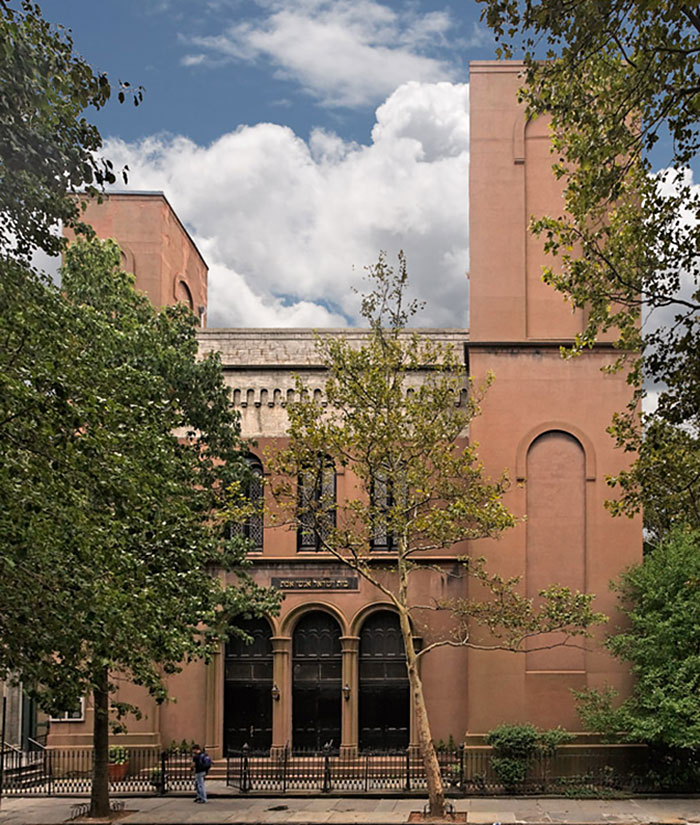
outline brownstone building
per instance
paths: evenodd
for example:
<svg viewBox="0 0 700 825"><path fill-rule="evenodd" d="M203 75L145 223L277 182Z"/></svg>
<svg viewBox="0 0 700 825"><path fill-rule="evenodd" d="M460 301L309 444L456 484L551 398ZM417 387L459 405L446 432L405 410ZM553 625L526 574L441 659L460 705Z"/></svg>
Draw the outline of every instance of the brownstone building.
<svg viewBox="0 0 700 825"><path fill-rule="evenodd" d="M552 178L548 128L544 119L527 122L514 96L520 82L518 64L475 63L470 75L470 275L469 330L427 330L426 336L456 345L477 380L491 370L496 378L468 435L478 442L487 473L496 476L506 467L515 483L506 500L511 511L528 518L497 541L484 540L435 552L415 585L425 596L464 596L465 581L448 576L457 556L467 551L487 557L491 571L520 576L528 597L554 582L597 594L596 609L614 615L616 603L607 583L641 556L641 521L611 518L605 510L606 474L616 472L624 460L605 431L614 411L624 408L630 395L623 376L600 372L614 355L605 341L575 360L563 360L559 349L581 331L583 318L541 280L542 245L527 233L529 215L561 212L561 186ZM129 684L118 698L134 701L146 711L124 738L135 744L167 745L172 739L203 740L215 757L246 742L255 747L317 747L329 741L344 749L402 747L413 741L411 707L396 617L379 592L293 532L251 519L246 528L254 545L254 575L260 583L279 587L285 594L280 616L250 623L254 645L229 644L211 665L193 664L169 682L176 702L159 708ZM421 670L435 739L478 737L502 721L529 721L542 726L580 727L570 690L609 684L625 690L628 672L591 639L586 646L514 653L442 648L428 654ZM201 350L219 350L244 432L259 444L251 458L255 472L265 477L264 447L285 435L287 402L293 392L295 372L322 398L324 375L317 362L311 330L201 329ZM86 218L102 237L114 237L122 247L125 265L158 306L182 299L205 320L207 267L162 193L111 195L102 206L90 206ZM82 718L52 722L50 745L88 744L92 717L88 702ZM346 473L336 468L327 479L340 500L350 483ZM431 625L416 629L416 644L429 644L441 628ZM362 338L362 330L335 330L328 333ZM392 550L376 547L378 560Z"/></svg>

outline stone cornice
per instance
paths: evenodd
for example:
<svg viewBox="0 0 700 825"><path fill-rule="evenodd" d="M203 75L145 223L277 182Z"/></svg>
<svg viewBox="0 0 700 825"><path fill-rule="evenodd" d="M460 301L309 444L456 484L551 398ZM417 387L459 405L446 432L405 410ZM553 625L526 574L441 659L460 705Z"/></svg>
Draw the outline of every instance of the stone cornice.
<svg viewBox="0 0 700 825"><path fill-rule="evenodd" d="M320 329L300 328L270 329L264 328L223 329L204 329L197 331L200 353L219 352L224 369L239 371L269 371L277 369L291 372L317 369L321 369L316 344L317 337L341 337L358 346L367 341L370 331L365 328ZM409 329L400 335L407 341L414 333L432 342L453 345L460 353L468 337L468 331L464 329Z"/></svg>

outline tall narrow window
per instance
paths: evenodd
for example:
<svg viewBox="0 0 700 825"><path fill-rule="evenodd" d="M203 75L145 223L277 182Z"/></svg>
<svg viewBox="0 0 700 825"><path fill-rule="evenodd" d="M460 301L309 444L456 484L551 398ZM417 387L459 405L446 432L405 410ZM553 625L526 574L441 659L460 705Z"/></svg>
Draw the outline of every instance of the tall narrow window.
<svg viewBox="0 0 700 825"><path fill-rule="evenodd" d="M400 507L406 502L407 494L405 480L387 471L378 471L373 477L370 491L372 523L372 529L370 537L370 549L379 552L390 552L396 550L397 546L396 531L396 519L400 514Z"/></svg>
<svg viewBox="0 0 700 825"><path fill-rule="evenodd" d="M328 540L335 525L336 509L336 477L334 465L327 456L321 455L313 465L300 474L298 481L299 528L297 542L299 551L320 551Z"/></svg>
<svg viewBox="0 0 700 825"><path fill-rule="evenodd" d="M377 473L372 480L371 491L372 525L372 533L370 539L370 549L374 551L384 551L389 552L395 549L394 533L389 524L391 513L391 509L395 503L394 496L394 482L384 473Z"/></svg>
<svg viewBox="0 0 700 825"><path fill-rule="evenodd" d="M249 551L254 552L261 552L263 548L263 468L259 458L250 455L247 459L249 473L246 482L248 499L254 510L243 523L229 525L229 535L241 535L249 540Z"/></svg>

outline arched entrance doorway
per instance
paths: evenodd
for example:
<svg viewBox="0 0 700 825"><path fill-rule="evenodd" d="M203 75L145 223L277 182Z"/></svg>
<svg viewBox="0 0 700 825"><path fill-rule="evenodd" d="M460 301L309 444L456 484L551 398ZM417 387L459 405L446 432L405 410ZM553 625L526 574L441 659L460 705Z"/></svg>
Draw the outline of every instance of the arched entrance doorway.
<svg viewBox="0 0 700 825"><path fill-rule="evenodd" d="M318 750L330 742L334 748L339 748L341 736L341 685L342 679L341 632L338 623L329 615L319 610L302 616L294 631L293 638L293 704L292 708L293 746L297 748Z"/></svg>
<svg viewBox="0 0 700 825"><path fill-rule="evenodd" d="M406 748L409 744L410 694L403 644L398 617L393 612L383 610L371 614L362 625L360 634L359 657L359 745L361 749L393 750Z"/></svg>
<svg viewBox="0 0 700 825"><path fill-rule="evenodd" d="M272 708L273 660L270 625L263 617L240 622L239 626L253 638L252 644L246 644L242 639L235 637L230 639L226 646L224 684L224 742L225 752L242 748L245 743L254 750L269 749L272 741Z"/></svg>

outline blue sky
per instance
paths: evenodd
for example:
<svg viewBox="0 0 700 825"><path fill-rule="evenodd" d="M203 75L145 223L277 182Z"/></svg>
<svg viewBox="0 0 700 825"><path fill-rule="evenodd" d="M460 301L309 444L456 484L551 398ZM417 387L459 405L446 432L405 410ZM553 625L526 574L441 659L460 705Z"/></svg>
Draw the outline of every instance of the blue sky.
<svg viewBox="0 0 700 825"><path fill-rule="evenodd" d="M306 138L313 127L333 129L345 138L367 143L374 120L374 108L386 98L394 81L416 79L467 80L468 60L495 58L492 36L479 20L481 8L474 0L450 3L428 0L419 2L321 3L224 0L55 0L43 4L46 17L71 29L77 50L98 70L107 72L112 80L124 79L145 88L145 102L137 111L114 104L94 118L105 136L117 136L131 141L163 130L180 134L204 145L240 125L268 121L288 125L299 135ZM383 64L389 77L364 78L362 65L353 66L356 82L339 77L324 84L308 66L317 60L319 74L326 72L321 52L324 38L331 48L345 21L337 11L345 5L358 10L350 25L365 17L365 31L345 40L349 56L382 52L393 54ZM316 44L294 40L295 35L310 35L316 30Z"/></svg>
<svg viewBox="0 0 700 825"><path fill-rule="evenodd" d="M467 326L468 60L493 58L496 50L490 34L479 22L480 6L474 2L330 0L47 0L43 5L44 16L71 29L77 51L115 83L120 79L144 86L144 103L138 107L113 103L92 117L105 137L107 157L130 166L130 188L164 190L210 264L210 326L321 326L353 324L357 319L357 299L351 289L382 248L392 257L403 247L407 252L414 292L428 301L422 325Z"/></svg>

